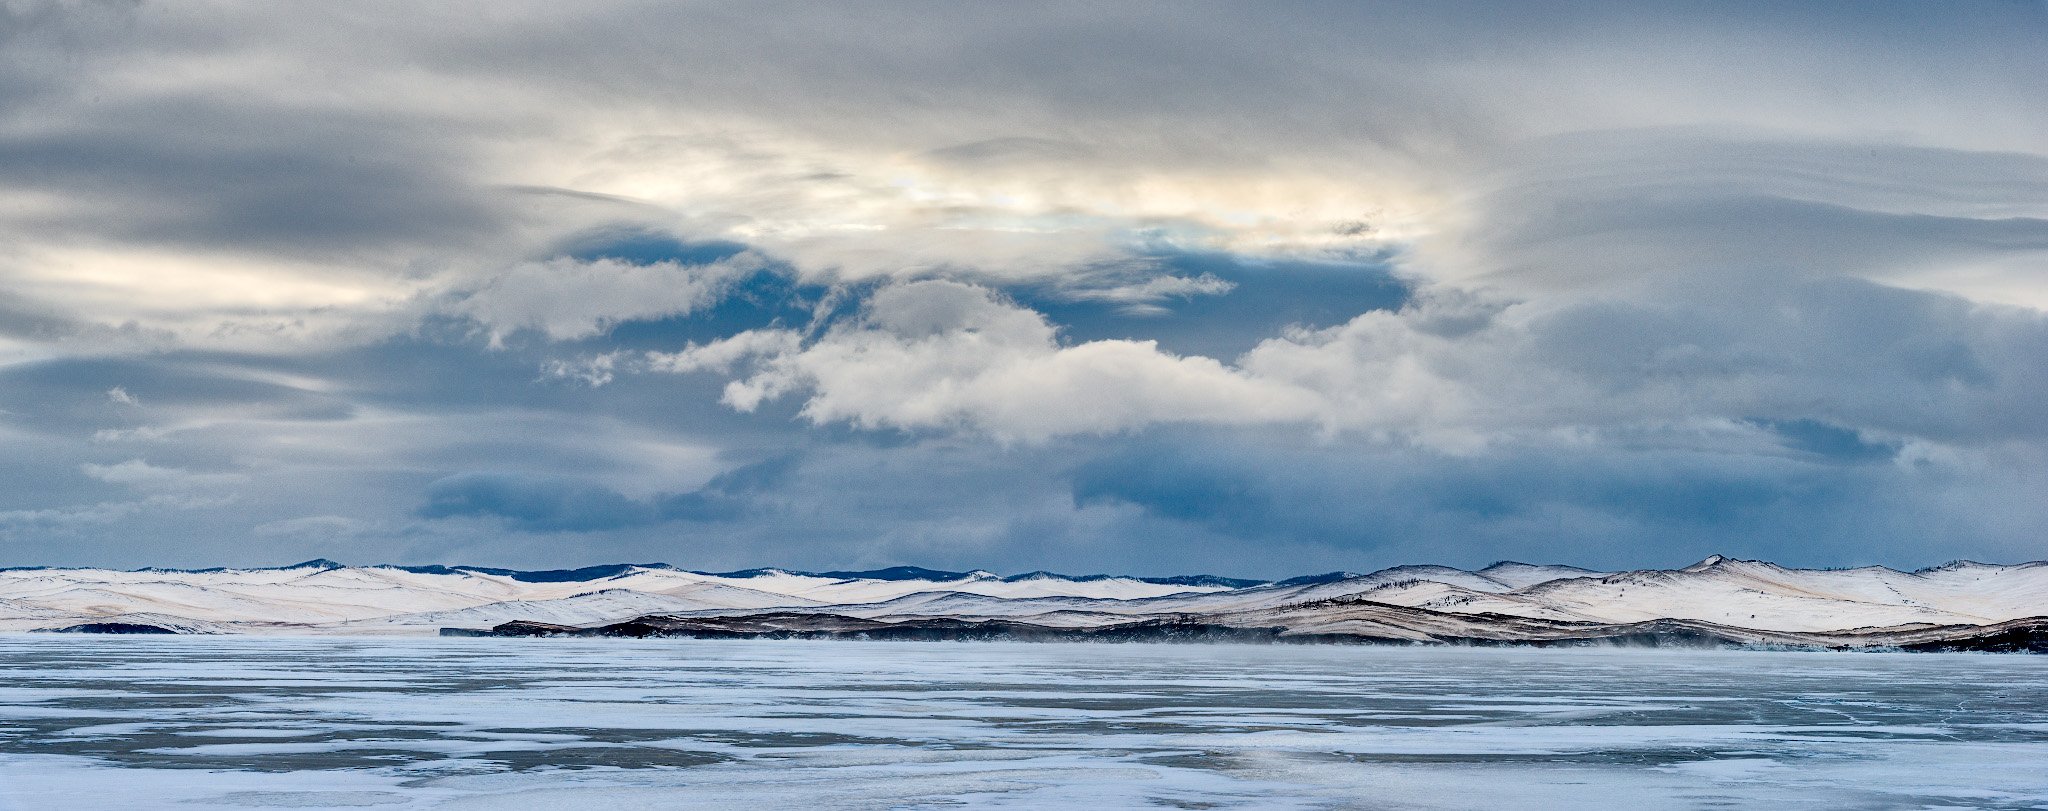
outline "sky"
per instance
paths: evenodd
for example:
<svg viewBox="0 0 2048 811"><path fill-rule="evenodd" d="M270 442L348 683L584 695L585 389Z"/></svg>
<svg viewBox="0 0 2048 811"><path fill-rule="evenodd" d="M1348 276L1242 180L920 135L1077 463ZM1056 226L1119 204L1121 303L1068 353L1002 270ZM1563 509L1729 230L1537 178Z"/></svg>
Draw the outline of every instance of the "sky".
<svg viewBox="0 0 2048 811"><path fill-rule="evenodd" d="M662 560L692 569L924 567L1269 577L1427 562L1473 567L1504 559L1613 568L1677 566L1717 553L1809 567L2048 559L2048 3L1899 3L576 3L0 2L0 566L250 566L307 560L549 567Z"/></svg>

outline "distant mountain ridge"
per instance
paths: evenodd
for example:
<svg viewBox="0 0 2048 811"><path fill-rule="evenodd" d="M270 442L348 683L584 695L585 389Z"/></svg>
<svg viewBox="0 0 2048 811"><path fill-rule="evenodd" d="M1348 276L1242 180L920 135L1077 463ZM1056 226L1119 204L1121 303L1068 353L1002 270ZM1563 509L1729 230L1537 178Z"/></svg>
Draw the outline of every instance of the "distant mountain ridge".
<svg viewBox="0 0 2048 811"><path fill-rule="evenodd" d="M1742 644L1796 644L1788 640L1861 640L1860 644L1957 644L1950 637L1996 626L2007 640L2033 633L2025 620L2048 614L2048 562L2003 565L1958 561L1909 572L1887 568L1797 569L1716 555L1682 568L1613 572L1502 561L1474 571L1435 565L1401 565L1363 574L1342 571L1270 581L1203 575L1160 577L938 571L915 566L810 572L773 568L701 573L662 563L599 565L553 571L441 565L350 566L322 558L282 567L120 570L30 567L0 569L0 631L74 630L109 632L366 634L487 633L511 623L572 633L639 621L638 629L688 635L989 635L996 623L1018 638L1132 639L1181 633L1207 639L1549 642L1591 633L1640 640L1647 633L1738 641ZM1964 629L1936 639L1919 637L1932 628Z"/></svg>
<svg viewBox="0 0 2048 811"><path fill-rule="evenodd" d="M1269 581L1208 575L1186 575L1156 577L1098 574L1072 576L1042 570L1000 577L987 571L953 572L906 565L872 570L812 572L777 568L760 568L722 572L687 570L665 563L625 564L597 564L573 569L525 570L464 565L421 565L371 564L359 568L388 568L423 574L448 574L472 572L510 577L525 582L564 582L587 581L616 576L637 569L661 569L728 578L749 578L777 574L845 579L948 582L979 577L998 577L1007 582L1044 578L1083 582L1120 579L1167 585L1218 586L1236 588L1262 584ZM215 573L229 571L283 571L301 569L339 569L352 567L323 557L282 566L233 569L222 567L187 569L155 567L113 571L179 573ZM87 570L91 567L26 567L0 567L0 572Z"/></svg>

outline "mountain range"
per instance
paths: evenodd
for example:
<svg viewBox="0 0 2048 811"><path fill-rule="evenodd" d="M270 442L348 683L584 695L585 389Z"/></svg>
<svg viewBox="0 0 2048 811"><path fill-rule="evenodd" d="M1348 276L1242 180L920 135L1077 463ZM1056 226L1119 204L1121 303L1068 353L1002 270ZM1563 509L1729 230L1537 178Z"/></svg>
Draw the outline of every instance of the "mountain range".
<svg viewBox="0 0 2048 811"><path fill-rule="evenodd" d="M152 569L0 568L0 631L540 636L635 636L1101 640L1197 640L1491 644L1674 644L1852 648L2048 650L2048 562L1996 565L1962 561L1910 572L1886 568L1804 569L1715 556L1681 569L1604 572L1568 566L1503 562L1475 570L1429 565L1398 566L1369 573L1337 572L1273 581L1208 576L1150 577L940 571L907 566L865 571L805 572L764 568L711 574L660 564L618 564L542 572L467 566L350 566L323 559L277 568Z"/></svg>

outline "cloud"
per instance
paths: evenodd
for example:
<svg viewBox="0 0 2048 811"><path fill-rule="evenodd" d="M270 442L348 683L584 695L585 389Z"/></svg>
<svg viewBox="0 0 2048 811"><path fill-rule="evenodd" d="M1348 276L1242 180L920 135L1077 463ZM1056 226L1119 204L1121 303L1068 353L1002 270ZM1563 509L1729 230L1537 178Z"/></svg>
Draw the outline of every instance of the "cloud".
<svg viewBox="0 0 2048 811"><path fill-rule="evenodd" d="M1314 402L1305 392L1285 386L1261 384L1210 358L1170 356L1149 341L1096 341L1070 346L1059 345L1055 328L1037 313L1001 300L987 289L949 281L919 281L877 290L857 320L830 328L820 337L794 350L788 332L743 335L737 343L700 347L667 368L693 371L744 353L754 355L752 372L726 387L725 402L744 412L792 392L807 392L803 414L815 423L848 422L865 428L975 428L1005 439L1034 441L1061 434L1114 432L1159 422L1264 422L1308 419Z"/></svg>
<svg viewBox="0 0 2048 811"><path fill-rule="evenodd" d="M92 441L98 443L106 443L136 441L141 442L154 442L166 440L172 433L171 429L149 426L141 426L131 429L99 429L92 434Z"/></svg>
<svg viewBox="0 0 2048 811"><path fill-rule="evenodd" d="M338 538L365 555L560 565L677 555L717 564L1179 567L1356 567L1369 558L1488 555L1627 564L1728 538L1768 557L1922 563L1963 554L2037 555L2048 345L2039 269L2048 258L2048 101L2035 74L2045 17L2038 5L1844 7L1776 4L1463 7L1383 4L988 8L885 3L793 15L706 5L496 3L491 14L380 15L351 8L28 2L0 6L0 374L0 514L69 530L11 535L20 554L131 565L315 558ZM801 458L751 484L748 464Z"/></svg>
<svg viewBox="0 0 2048 811"><path fill-rule="evenodd" d="M1896 458L1902 449L1902 443L1894 441L1870 441L1858 431L1811 419L1791 420L1753 420L1754 424L1772 430L1782 437L1786 447L1824 458L1849 463L1889 461Z"/></svg>
<svg viewBox="0 0 2048 811"><path fill-rule="evenodd" d="M1228 294L1238 287L1236 283L1206 273L1196 277L1165 275L1154 276L1143 281L1108 287L1071 289L1067 294L1071 299L1081 301L1100 301L1118 304L1127 314L1150 315L1164 314L1170 311L1159 303L1172 299L1187 299L1199 296L1214 296Z"/></svg>
<svg viewBox="0 0 2048 811"><path fill-rule="evenodd" d="M223 497L201 497L185 495L159 494L136 500L102 502L84 506L56 508L22 509L0 511L0 536L19 541L45 541L49 535L71 536L138 516L147 516L162 510L199 510L217 508L233 503L234 499Z"/></svg>
<svg viewBox="0 0 2048 811"><path fill-rule="evenodd" d="M1490 298L1455 288L1429 290L1399 309L1369 312L1334 328L1297 330L1263 342L1232 363L1165 353L1149 341L1103 340L1064 344L1044 317L977 287L942 280L881 287L855 317L808 339L791 330L756 331L651 359L652 371L732 373L723 400L743 412L784 396L801 395L806 419L868 428L965 429L1007 440L1041 441L1057 435L1114 433L1164 424L1304 424L1336 432L1476 451L1495 439L1557 431L1606 432L1684 431L1701 422L1773 420L1789 426L1817 423L1951 444L2039 439L2043 427L2023 416L2048 389L2048 378L2020 359L2048 351L2048 315L1843 279L1800 281L1751 274L1626 298L1553 297L1532 303Z"/></svg>
<svg viewBox="0 0 2048 811"><path fill-rule="evenodd" d="M11 8L0 113L8 118L0 231L15 246L13 290L36 309L85 331L132 327L186 346L300 352L384 340L442 312L408 303L448 293L497 340L518 329L585 338L623 320L689 312L690 297L595 268L548 271L552 249L602 231L689 234L688 245L748 245L814 282L947 276L982 284L1059 283L1166 248L1272 258L1352 256L1423 241L1437 247L1403 272L1444 281L1524 263L1529 278L1658 259L1651 241L1881 257L1883 280L2009 303L2031 303L2041 143L2048 140L2040 89L1997 65L2028 63L2041 13L2021 4L1965 15L1899 9L1880 20L1827 8L1650 9L1604 4L1475 18L1449 9L1387 7L1183 10L1142 4L1114 11L1036 8L1025 27L975 10L880 4L860 14L774 15L633 4L577 12L514 2L502 18L370 20L350 11L205 13L177 6L39 3ZM1220 290L1197 274L1096 288L1149 315L1167 298ZM621 295L541 305L554 284L578 276ZM1830 206L1903 219L1842 223L1841 238L1818 237ZM1609 177L1666 179L1642 194L1593 189ZM1766 198L1810 206L1787 217L1744 201ZM1713 238L1782 224L1764 240ZM1589 237L1550 255L1560 229ZM613 252L611 260L646 266L654 254ZM702 253L669 257L688 267L717 260ZM1656 216L1661 225L1630 226L1629 212Z"/></svg>
<svg viewBox="0 0 2048 811"><path fill-rule="evenodd" d="M612 529L646 523L655 518L649 507L602 486L561 478L503 474L471 473L440 479L428 488L427 503L416 512L422 518L440 518L490 516L504 519L511 525L525 530L583 532Z"/></svg>
<svg viewBox="0 0 2048 811"><path fill-rule="evenodd" d="M231 356L173 355L161 354L134 358L120 356L69 355L0 367L0 405L43 427L84 432L115 431L104 438L162 439L170 432L229 419L332 421L349 417L355 405L324 376L325 372L268 368ZM130 392L148 391L147 409L136 407L143 400ZM127 394L137 404L123 403L109 389ZM145 415L155 427L136 424Z"/></svg>
<svg viewBox="0 0 2048 811"><path fill-rule="evenodd" d="M328 543L338 539L348 539L359 538L377 529L368 522L344 516L332 515L320 515L273 521L257 525L250 530L253 535L266 538L282 538L300 540L310 540L317 543Z"/></svg>
<svg viewBox="0 0 2048 811"><path fill-rule="evenodd" d="M1985 302L2042 308L2048 304L2029 277L2048 255L2048 156L1879 143L1782 140L1751 134L1693 130L1589 133L1553 137L1523 145L1479 177L1464 224L1421 239L1416 265L1444 281L1487 284L1525 295L1622 294L1696 278L1764 273L1800 280L1845 276L1897 286L1946 292Z"/></svg>
<svg viewBox="0 0 2048 811"><path fill-rule="evenodd" d="M1941 535L1941 548L1975 548L2007 558L2029 554L2013 532L2017 512L1953 513L1962 503L1995 503L2039 482L1979 479L1985 469L2018 462L1996 450L1968 461L1952 459L1940 464L1888 463L1857 450L1847 459L1803 448L1797 453L1769 453L1770 429L1727 425L1701 446L1587 444L1568 437L1531 438L1476 456L1351 443L1308 443L1268 431L1200 436L1155 435L1079 464L1072 475L1072 497L1078 506L1131 504L1163 522L1199 528L1242 543L1289 543L1311 538L1386 561L1460 561L1470 565L1506 558L1633 566L1648 558L1678 565L1716 551L1784 560L1879 560L1927 556L1929 534ZM2029 507L2023 523L2042 527L2048 512Z"/></svg>
<svg viewBox="0 0 2048 811"><path fill-rule="evenodd" d="M501 347L508 336L521 329L535 330L556 341L579 339L599 334L622 321L686 315L715 301L733 284L763 267L761 258L750 253L690 267L668 259L645 265L609 258L582 261L566 258L525 264L490 275L473 286L450 292L440 310L472 319L487 331L492 347Z"/></svg>
<svg viewBox="0 0 2048 811"><path fill-rule="evenodd" d="M1006 291L1021 304L1036 309L1060 326L1062 338L1072 341L1126 338L1158 341L1162 349L1178 354L1230 359L1291 328L1319 328L1339 325L1367 311L1398 309L1412 297L1414 282L1397 269L1397 252L1377 252L1354 256L1294 259L1214 253L1163 251L1148 254L1142 264L1102 278L1090 273L1050 288L1039 286L1010 287ZM1134 312L1128 305L1076 297L1077 289L1141 285L1160 276L1194 280L1214 278L1230 286L1208 295L1156 299Z"/></svg>
<svg viewBox="0 0 2048 811"><path fill-rule="evenodd" d="M621 354L616 351L573 360L563 359L552 359L543 363L541 369L542 377L580 382L592 388L601 387L613 381L615 369L619 366Z"/></svg>
<svg viewBox="0 0 2048 811"><path fill-rule="evenodd" d="M787 477L798 458L786 455L737 467L714 476L704 487L687 492L659 493L638 500L599 484L570 477L503 473L464 473L437 480L427 487L427 502L414 512L423 519L495 518L509 527L526 532L594 532L652 525L672 521L719 521L739 518L760 508L750 497Z"/></svg>
<svg viewBox="0 0 2048 811"><path fill-rule="evenodd" d="M81 471L87 476L104 482L123 485L143 490L179 490L237 484L246 481L246 476L235 473L202 473L181 468L155 466L139 458L109 465L87 463L80 466Z"/></svg>
<svg viewBox="0 0 2048 811"><path fill-rule="evenodd" d="M693 345L674 353L650 352L647 358L649 371L682 374L701 371L729 372L737 364L758 357L776 357L799 351L803 344L803 335L799 331L782 329L746 331L705 345Z"/></svg>
<svg viewBox="0 0 2048 811"><path fill-rule="evenodd" d="M1267 341L1239 361L1246 373L1311 389L1327 399L1326 425L1367 430L1506 432L1682 425L1695 420L1812 419L1942 442L2038 441L2042 427L2020 415L2048 384L2048 379L2016 359L2048 348L2048 317L2038 311L1989 305L1843 279L1790 283L1761 274L1632 298L1549 299L1509 305L1479 328L1444 335L1429 327L1442 314L1429 301L1394 313L1369 313L1344 326Z"/></svg>

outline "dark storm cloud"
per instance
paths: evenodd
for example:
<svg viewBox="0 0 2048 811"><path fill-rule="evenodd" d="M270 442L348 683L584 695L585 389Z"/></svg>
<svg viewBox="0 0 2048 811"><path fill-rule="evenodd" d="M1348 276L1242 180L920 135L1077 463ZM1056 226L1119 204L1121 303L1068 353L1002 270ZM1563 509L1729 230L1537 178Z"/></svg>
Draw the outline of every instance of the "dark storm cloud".
<svg viewBox="0 0 2048 811"><path fill-rule="evenodd" d="M497 229L506 213L449 171L456 158L420 138L416 122L319 111L225 106L215 99L191 98L95 110L89 119L73 119L67 128L0 137L0 182L18 190L64 195L74 208L65 215L33 219L22 225L68 232L75 237L189 245L211 249L242 247L294 255L371 250L393 243L464 242Z"/></svg>
<svg viewBox="0 0 2048 811"><path fill-rule="evenodd" d="M561 476L495 473L463 473L438 480L427 486L426 503L415 512L422 518L489 517L502 519L507 527L529 532L592 532L650 525L670 521L710 521L739 519L753 507L746 497L770 487L787 477L799 459L786 455L733 468L712 478L704 487L690 492L657 494L647 499L634 499L602 485Z"/></svg>
<svg viewBox="0 0 2048 811"><path fill-rule="evenodd" d="M110 244L179 245L207 251L257 250L274 256L374 253L391 246L463 243L503 229L509 214L505 205L466 179L465 138L446 120L365 106L354 109L317 98L323 93L344 91L359 77L344 69L330 73L324 87L304 85L235 93L222 86L260 77L233 67L250 53L231 24L162 30L160 10L136 2L8 2L0 13L1 74L21 82L16 93L0 78L0 118L12 123L0 137L0 182L16 193L39 193L64 202L52 211L11 213L0 220L26 242L51 238ZM189 80L168 79L149 70L152 57L164 72L188 71Z"/></svg>
<svg viewBox="0 0 2048 811"><path fill-rule="evenodd" d="M2014 498L2027 484L1964 480L1926 465L1881 464L1898 449L1862 443L1852 431L1805 422L1766 426L1776 437L1722 437L1716 448L1601 448L1531 445L1495 448L1482 458L1340 445L1316 447L1244 437L1200 442L1148 442L1121 454L1101 456L1075 468L1072 494L1077 504L1131 504L1154 516L1255 544L1317 539L1371 561L1434 561L1470 566L1499 559L1574 560L1595 566L1632 566L1648 559L1675 566L1717 552L1812 564L1919 559L1930 534L1946 548L2000 557L2028 554L2026 542L2007 537L2006 516L1955 516L1944 506L1956 498ZM1782 437L1788 452L1731 455L1732 448ZM2041 527L2048 514L2028 507L2025 525Z"/></svg>
<svg viewBox="0 0 2048 811"><path fill-rule="evenodd" d="M537 530L597 531L643 524L655 519L651 509L608 488L567 479L500 474L468 473L437 480L428 488L428 501L417 513L422 517L494 516L504 518L512 527Z"/></svg>
<svg viewBox="0 0 2048 811"><path fill-rule="evenodd" d="M2037 416L2035 403L2048 394L2048 372L2021 359L2048 352L2048 316L2032 309L1978 305L1952 296L1903 290L1855 280L1784 281L1769 273L1734 274L1645 299L1592 301L1545 313L1527 325L1528 363L1568 373L1598 396L1560 407L1582 409L1580 421L1617 420L1654 413L1725 418L1824 419L1848 426L1965 445L2040 440L2048 429ZM1691 399L1651 405L1674 394Z"/></svg>
<svg viewBox="0 0 2048 811"><path fill-rule="evenodd" d="M1866 440L1858 431L1810 419L1791 420L1755 420L1755 424L1773 430L1782 437L1787 447L1808 452L1823 458L1851 463L1889 461L1896 458L1902 446L1897 442L1874 442Z"/></svg>

